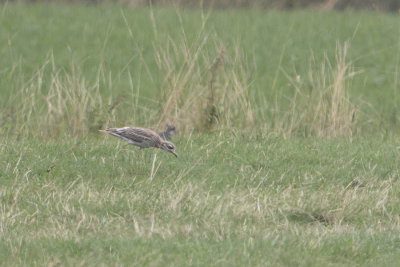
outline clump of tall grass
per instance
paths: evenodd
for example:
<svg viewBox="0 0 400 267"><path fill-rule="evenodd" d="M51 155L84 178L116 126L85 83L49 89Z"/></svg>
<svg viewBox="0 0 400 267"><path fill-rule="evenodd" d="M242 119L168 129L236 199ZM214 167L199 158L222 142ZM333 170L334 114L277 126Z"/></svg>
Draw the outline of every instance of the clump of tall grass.
<svg viewBox="0 0 400 267"><path fill-rule="evenodd" d="M79 64L72 63L68 70L56 67L52 54L31 78L26 79L22 73L13 84L13 92L2 113L9 115L1 118L4 132L15 137L36 136L45 138L52 137L80 137L104 127L137 124L161 129L168 123L173 124L183 133L195 130L202 131L213 129L253 127L253 121L244 61L238 47L232 57L225 53L225 47L216 37L212 52L205 49L205 39L198 45L187 46L187 40L176 45L171 39L167 47L158 47L155 51L157 63L165 77L159 96L152 100L140 98L131 81L132 96L129 102L121 104L125 98L120 96L105 98L106 91L112 91L112 76L104 75L104 71L99 65L99 73L94 81L89 81L83 76ZM117 109L124 105L125 111L116 116Z"/></svg>
<svg viewBox="0 0 400 267"><path fill-rule="evenodd" d="M288 101L277 93L274 100L266 100L264 106L250 96L250 71L248 67L248 60L238 44L227 47L217 36L206 32L204 28L191 40L182 29L182 38L175 40L168 38L166 42L154 43L155 60L162 76L161 88L154 99L139 97L139 90L135 90L130 74L131 96L127 102L119 91L116 96L105 97L105 91L113 92L112 77L100 64L96 78L91 82L84 78L79 65L72 62L68 70L57 68L52 54L30 79L25 80L23 73L14 84L13 93L6 107L1 112L0 122L3 132L15 136L62 137L82 137L103 127L129 125L141 125L161 130L167 124L174 124L181 134L197 131L201 132L213 130L233 129L242 131L263 132L286 136L350 136L355 133L357 122L357 108L350 100L348 91L349 83L355 74L351 65L346 59L348 44L337 46L335 60L332 64L326 55L319 65L315 59L311 58L307 82L300 77L291 77L283 71L295 91Z"/></svg>
<svg viewBox="0 0 400 267"><path fill-rule="evenodd" d="M221 129L257 130L287 137L294 136L315 136L324 137L351 136L356 132L358 107L351 102L348 90L352 77L356 74L351 64L346 58L349 44L337 45L335 57L333 63L326 54L321 62L317 62L312 56L309 65L308 76L305 81L299 76L291 77L283 70L293 89L293 96L285 97L276 92L275 100L265 100L265 105L257 103L256 99L250 97L249 90L250 77L247 62L239 46L235 47L231 55L226 52L225 46L216 36L212 42L212 49L206 50L205 45L209 36L205 36L194 43L188 45L187 40L179 44L170 40L168 48L159 48L156 55L158 65L162 73L166 74L162 90L162 99L160 103L160 113L158 125L167 121L176 125L183 131ZM211 50L215 56L209 55Z"/></svg>
<svg viewBox="0 0 400 267"><path fill-rule="evenodd" d="M182 25L182 38L178 40L169 38L160 45L155 46L155 57L160 73L164 73L160 96L159 111L157 126L167 123L175 124L182 132L189 132L193 130L204 131L215 129L257 130L285 136L350 136L355 133L357 122L357 108L350 100L348 89L352 78L356 73L353 69L351 63L346 60L349 44L337 45L335 58L333 63L326 54L324 58L319 64L312 56L310 63L307 82L299 77L292 78L284 72L279 65L278 69L283 71L294 89L293 95L287 99L276 92L275 100L265 99L264 105L250 95L250 70L248 66L248 60L238 44L227 46L218 37L204 30L205 20L202 27L193 40L188 38ZM157 25L153 19L155 39L159 39Z"/></svg>
<svg viewBox="0 0 400 267"><path fill-rule="evenodd" d="M6 134L16 137L20 137L33 136L46 138L51 137L61 137L70 136L75 137L84 135L94 128L101 128L108 120L112 119L115 106L118 105L118 100L107 110L107 105L103 104L103 98L100 92L100 74L94 82L90 83L82 76L80 68L77 64L71 64L70 69L68 70L56 68L52 54L39 69L27 80L24 79L24 75L20 74L17 82L13 83L12 93L8 102L3 112L8 114L7 118L3 118L2 124Z"/></svg>
<svg viewBox="0 0 400 267"><path fill-rule="evenodd" d="M212 37L201 32L196 40L191 43L187 39L177 43L169 38L167 47L158 47L156 51L156 60L161 73L165 73L164 82L161 89L161 95L159 119L157 125L161 125L167 122L176 125L182 132L199 131L205 131L219 129L233 128L248 129L254 127L253 111L249 94L249 74L246 60L239 46L235 46L231 54L226 52L226 48L222 41L216 36Z"/></svg>
<svg viewBox="0 0 400 267"><path fill-rule="evenodd" d="M351 63L346 61L347 52L349 47L349 43L344 43L343 47L337 43L335 59L333 64L326 54L321 63L317 63L314 57L311 57L308 75L308 81L304 81L300 76L290 77L287 73L283 71L292 86L294 90L293 96L289 98L289 102L287 107L283 108L282 103L284 102L281 96L276 93L275 106L271 113L272 121L272 132L287 136L299 135L304 136L314 136L325 137L350 136L355 133L357 124L357 106L351 102L348 91L351 80L357 73L353 69Z"/></svg>

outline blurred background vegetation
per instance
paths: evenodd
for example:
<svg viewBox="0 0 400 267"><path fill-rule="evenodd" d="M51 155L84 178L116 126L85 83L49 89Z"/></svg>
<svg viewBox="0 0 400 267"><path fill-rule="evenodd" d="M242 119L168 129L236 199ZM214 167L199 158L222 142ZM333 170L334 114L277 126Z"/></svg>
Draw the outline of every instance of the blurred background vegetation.
<svg viewBox="0 0 400 267"><path fill-rule="evenodd" d="M227 8L235 7L268 8L288 9L297 8L314 8L318 10L328 10L333 9L337 10L352 9L367 9L392 12L397 12L400 8L400 0L200 0L202 1L196 0L2 0L1 2L56 2L79 3L114 3L127 4L136 6L157 5L175 5L195 7L204 7Z"/></svg>

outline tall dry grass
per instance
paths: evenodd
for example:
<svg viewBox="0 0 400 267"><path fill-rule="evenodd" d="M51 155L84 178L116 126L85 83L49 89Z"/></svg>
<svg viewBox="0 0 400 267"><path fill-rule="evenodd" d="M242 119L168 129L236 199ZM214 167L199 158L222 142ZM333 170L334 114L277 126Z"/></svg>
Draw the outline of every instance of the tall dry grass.
<svg viewBox="0 0 400 267"><path fill-rule="evenodd" d="M319 64L312 55L310 62L307 80L299 76L292 77L282 70L290 83L294 90L293 96L289 98L289 102L287 106L280 106L284 101L283 97L276 92L275 107L272 109L271 116L272 123L271 128L272 132L288 137L294 135L327 137L348 136L353 135L357 129L357 118L358 107L350 101L349 90L352 78L358 73L354 71L351 63L346 58L349 47L347 42L342 45L337 44L334 63L325 55L324 59ZM268 122L266 128L269 128Z"/></svg>
<svg viewBox="0 0 400 267"><path fill-rule="evenodd" d="M253 111L249 94L249 73L246 67L246 61L239 47L235 46L233 54L228 54L224 45L215 35L211 41L209 36L205 35L194 43L188 45L188 40L183 40L179 44L170 39L167 48L158 48L156 54L157 63L161 72L166 74L161 90L160 111L157 126L167 123L173 124L183 132L201 131L230 128L248 129L254 127ZM205 48L207 42L212 42L211 48Z"/></svg>
<svg viewBox="0 0 400 267"><path fill-rule="evenodd" d="M264 99L264 105L250 95L250 71L248 67L248 59L238 43L229 47L215 35L205 31L204 23L196 38L190 40L182 28L182 38L177 40L169 39L154 45L154 57L163 81L154 99L142 98L129 75L131 96L125 97L120 95L104 97L106 91L113 92L112 75L100 64L96 80L88 81L83 76L79 65L72 62L68 70L57 68L52 54L31 78L25 80L22 72L14 84L13 93L0 118L3 133L13 137L34 136L46 138L53 137L81 137L105 127L129 125L141 125L161 130L168 124L175 125L180 135L196 131L227 130L270 133L287 137L294 136L351 136L356 132L357 122L357 107L351 102L348 91L351 80L356 73L346 58L349 45L337 45L335 61L331 62L326 55L321 63L311 58L307 80L302 77L291 77L278 66L293 87L293 95L287 99L279 93L279 88L276 88L276 99ZM158 30L155 25L154 29L156 40Z"/></svg>
<svg viewBox="0 0 400 267"><path fill-rule="evenodd" d="M39 69L29 78L26 81L22 72L17 76L19 80L14 83L11 96L6 105L3 112L7 114L3 119L2 123L4 131L8 136L21 137L34 136L46 138L51 137L62 137L69 136L76 137L88 134L91 128L101 127L109 119L113 116L113 108L107 111L100 90L101 69L99 69L99 74L94 82L89 83L83 76L79 65L72 62L69 70L57 68L52 53Z"/></svg>

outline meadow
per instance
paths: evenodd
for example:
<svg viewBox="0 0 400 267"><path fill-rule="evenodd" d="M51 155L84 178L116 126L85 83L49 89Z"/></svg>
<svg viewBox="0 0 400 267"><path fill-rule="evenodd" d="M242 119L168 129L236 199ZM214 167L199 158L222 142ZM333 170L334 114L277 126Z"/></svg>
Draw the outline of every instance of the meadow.
<svg viewBox="0 0 400 267"><path fill-rule="evenodd" d="M114 5L2 4L0 15L0 265L67 265L76 266L113 265L180 266L306 266L337 265L396 266L400 258L400 183L400 162L398 67L400 58L399 15L364 11L320 12L309 10L288 11L243 9L207 10L159 7L141 8ZM98 132L101 128L131 125L140 125L162 131L168 123L177 125L177 133L173 138L179 158L155 149L141 150Z"/></svg>

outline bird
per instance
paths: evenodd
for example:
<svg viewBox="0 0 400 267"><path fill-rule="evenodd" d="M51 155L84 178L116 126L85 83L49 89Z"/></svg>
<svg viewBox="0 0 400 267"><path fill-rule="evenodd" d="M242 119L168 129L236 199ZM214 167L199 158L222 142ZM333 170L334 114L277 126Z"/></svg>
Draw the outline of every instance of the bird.
<svg viewBox="0 0 400 267"><path fill-rule="evenodd" d="M172 135L176 128L172 125L168 125L165 131L159 133L160 137L161 137L165 140L171 140Z"/></svg>
<svg viewBox="0 0 400 267"><path fill-rule="evenodd" d="M161 149L166 151L172 154L176 157L178 157L175 151L175 146L173 143L163 139L159 134L152 130L146 128L136 127L123 127L121 128L108 128L105 130L98 130L101 132L109 134L117 137L122 139L126 141L130 144L134 145L140 148L146 148L153 147Z"/></svg>

